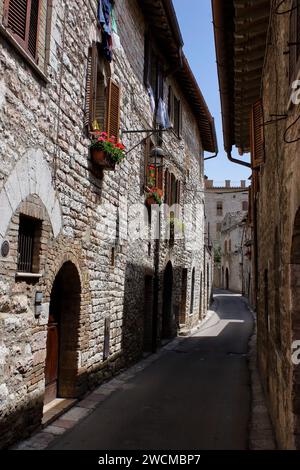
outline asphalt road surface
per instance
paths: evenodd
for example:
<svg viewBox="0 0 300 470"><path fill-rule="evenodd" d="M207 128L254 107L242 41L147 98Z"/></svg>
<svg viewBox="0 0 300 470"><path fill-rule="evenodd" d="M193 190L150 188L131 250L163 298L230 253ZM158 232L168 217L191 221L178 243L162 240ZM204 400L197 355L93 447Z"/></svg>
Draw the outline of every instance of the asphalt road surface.
<svg viewBox="0 0 300 470"><path fill-rule="evenodd" d="M165 351L158 360L132 378L126 385L112 394L74 428L57 438L50 449L117 450L190 450L247 449L249 416L250 412L250 378L246 357L249 338L253 328L252 316L242 298L225 291L218 291L215 296L215 305L217 313L213 315L196 335L182 339L169 350Z"/></svg>

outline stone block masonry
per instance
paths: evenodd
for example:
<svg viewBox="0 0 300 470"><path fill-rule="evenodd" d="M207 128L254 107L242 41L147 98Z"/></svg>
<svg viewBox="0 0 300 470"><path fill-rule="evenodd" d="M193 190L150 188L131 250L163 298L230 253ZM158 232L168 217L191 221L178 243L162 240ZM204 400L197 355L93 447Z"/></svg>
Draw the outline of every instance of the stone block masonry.
<svg viewBox="0 0 300 470"><path fill-rule="evenodd" d="M0 247L6 240L10 246L7 255L0 257L0 446L4 447L40 426L46 396L51 397L55 384L57 396L75 399L138 359L145 348L145 276L154 276L154 241L127 238L127 226L117 228L116 213L125 199L129 206L144 202L142 165L144 160L144 146L139 144L114 171L102 173L92 164L88 149L90 142L84 128L88 51L93 41L102 41L96 21L96 9L92 2L80 0L65 2L56 0L45 16L37 50L42 59L36 63L22 52L11 35L0 30L0 160ZM164 311L169 311L172 336L176 333L179 308L183 308L185 327L194 327L206 312L206 289L204 261L204 209L194 214L199 230L193 251L189 250L184 239L170 244L168 240L161 242L159 265L159 304L156 337L160 344ZM149 96L144 83L144 38L148 23L137 1L120 0L114 5L120 45L115 47L111 70L112 78L121 86L120 128L125 129L153 128L153 117ZM203 150L197 120L178 81L171 74L164 83L164 97L170 84L182 102L182 139L171 132L164 134L164 144L171 156L165 165L181 182L181 203L203 206ZM38 249L32 272L19 274L20 232L31 238ZM164 302L164 274L168 263L172 264L173 282L170 311ZM57 382L51 381L53 371L48 365L49 353L55 340L59 343ZM188 269L186 304L182 304L182 269ZM129 149L140 142L141 136L133 134L123 139ZM35 221L36 229L28 234L20 220ZM41 306L37 309L37 294L42 295ZM60 324L59 337L55 336L55 326ZM195 271L193 290L191 285L193 267ZM0 13L4 3L0 0Z"/></svg>

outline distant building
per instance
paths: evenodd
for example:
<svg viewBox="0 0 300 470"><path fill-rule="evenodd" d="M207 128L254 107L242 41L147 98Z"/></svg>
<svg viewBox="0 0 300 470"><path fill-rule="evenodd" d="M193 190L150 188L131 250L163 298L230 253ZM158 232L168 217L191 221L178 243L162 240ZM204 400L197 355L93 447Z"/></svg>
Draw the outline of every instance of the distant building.
<svg viewBox="0 0 300 470"><path fill-rule="evenodd" d="M241 180L239 184L236 185L232 184L231 180L226 180L224 185L215 184L214 180L205 179L205 201L206 223L206 232L208 237L211 241L213 246L213 250L215 254L214 283L214 287L221 287L222 283L221 275L221 261L220 256L223 254L221 242L221 233L223 220L227 213L231 213L248 210L248 190L245 180Z"/></svg>
<svg viewBox="0 0 300 470"><path fill-rule="evenodd" d="M221 238L221 245L222 249L221 254L221 284L223 288L228 289L235 292L242 293L243 289L243 251L244 233L246 229L247 212L243 211L238 211L240 212L227 213L222 223Z"/></svg>

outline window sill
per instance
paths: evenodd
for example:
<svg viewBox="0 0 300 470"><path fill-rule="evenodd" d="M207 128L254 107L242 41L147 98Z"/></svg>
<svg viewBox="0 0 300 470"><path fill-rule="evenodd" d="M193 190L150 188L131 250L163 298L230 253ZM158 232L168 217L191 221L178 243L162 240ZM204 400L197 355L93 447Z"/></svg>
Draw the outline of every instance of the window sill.
<svg viewBox="0 0 300 470"><path fill-rule="evenodd" d="M39 77L40 78L46 83L48 83L48 81L47 77L44 72L40 69L36 63L30 56L22 47L16 40L8 30L1 24L0 25L0 34L5 37L10 44L15 48L22 57L30 66Z"/></svg>
<svg viewBox="0 0 300 470"><path fill-rule="evenodd" d="M42 274L40 273L33 273L21 272L17 272L16 274L16 278L36 279L38 279L42 277Z"/></svg>

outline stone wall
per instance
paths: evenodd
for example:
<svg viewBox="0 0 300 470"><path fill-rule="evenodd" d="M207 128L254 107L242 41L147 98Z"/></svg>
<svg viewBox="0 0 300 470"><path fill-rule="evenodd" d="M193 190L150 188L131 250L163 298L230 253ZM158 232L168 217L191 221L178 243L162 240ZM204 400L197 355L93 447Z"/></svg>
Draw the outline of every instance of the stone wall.
<svg viewBox="0 0 300 470"><path fill-rule="evenodd" d="M80 396L83 392L139 358L143 352L145 275L154 272L154 241L127 238L126 209L145 201L141 189L141 162L144 157L143 144L139 145L114 172L99 172L91 162L88 150L89 141L83 130L87 56L92 40L100 39L96 25L95 8L83 0L64 2L56 0L53 4L51 23L49 27L48 62L40 65L47 80L28 63L9 40L1 36L0 53L0 127L1 131L0 154L0 242L9 241L9 256L0 258L0 362L1 374L0 397L0 439L2 447L35 429L41 421L45 386L44 374L49 304L55 278L65 263L71 263L80 280L80 312L76 322L76 351L72 351L72 373L76 372L75 395ZM165 89L171 83L183 102L183 140L170 133L163 136L171 157L166 164L182 182L182 203L194 204L193 215L197 237L192 249L188 240L177 240L172 247L168 241L161 243L159 255L159 292L158 343L160 337L163 299L163 274L168 262L172 261L173 273L172 325L176 333L176 317L181 300L182 268L188 269L185 327L193 327L206 312L206 298L210 295L211 281L206 288L204 260L204 222L203 195L202 148L196 120L177 83L170 77ZM112 67L113 77L122 88L121 129L150 128L153 118L148 95L143 82L145 20L136 1L122 0L115 3L120 45L114 52ZM16 278L19 214L26 214L42 220L42 233L40 241L40 276L33 279ZM110 319L110 347L108 359L103 359L105 317ZM43 294L42 311L36 316L35 296L38 291ZM140 134L123 138L129 149L140 141ZM190 309L192 268L196 268L193 309ZM120 236L116 241L117 209L121 215Z"/></svg>
<svg viewBox="0 0 300 470"><path fill-rule="evenodd" d="M228 272L228 278L229 282L228 289L234 292L242 293L243 289L243 237L244 239L246 225L244 220L247 214L248 213L239 211L240 212L227 213L222 224L221 241L222 256L221 263L221 279L222 287L226 289L226 269ZM225 243L227 248L227 252L225 249Z"/></svg>
<svg viewBox="0 0 300 470"><path fill-rule="evenodd" d="M280 448L289 449L299 448L299 407L294 400L299 394L299 366L292 365L292 341L300 338L292 324L292 299L295 292L297 283L291 281L291 268L294 262L291 255L295 218L300 205L300 188L299 184L300 172L299 157L300 153L299 124L293 125L285 135L286 129L294 123L299 113L298 107L289 102L292 90L289 75L289 55L285 54L289 38L290 14L280 15L272 14L271 23L271 40L268 47L263 79L263 98L264 120L269 120L271 114L287 114L287 118L265 127L266 162L261 168L259 176L260 190L257 197L258 217L258 262L259 290L257 294L258 310L258 349L260 369L269 403L272 418ZM288 11L291 7L292 1L285 4ZM298 140L294 143L285 143L284 134L287 141ZM296 316L299 320L298 306Z"/></svg>
<svg viewBox="0 0 300 470"><path fill-rule="evenodd" d="M217 232L217 224L221 224L227 213L241 211L243 206L243 202L248 202L248 189L226 189L223 187L212 189L206 187L205 194L205 200L206 222L209 226L210 236L214 246L220 246L221 231ZM222 201L223 207L223 211L221 215L217 215L217 203Z"/></svg>

